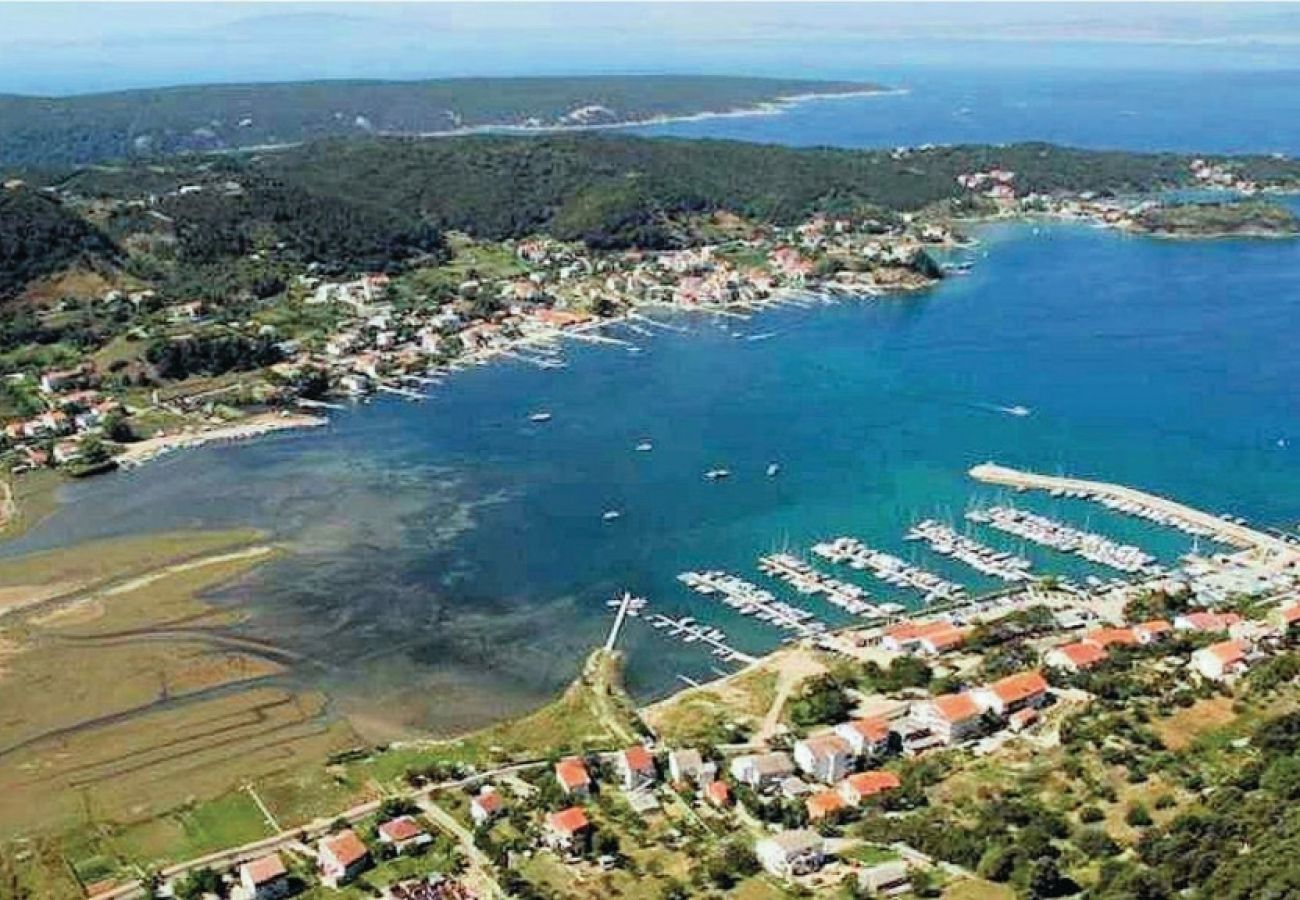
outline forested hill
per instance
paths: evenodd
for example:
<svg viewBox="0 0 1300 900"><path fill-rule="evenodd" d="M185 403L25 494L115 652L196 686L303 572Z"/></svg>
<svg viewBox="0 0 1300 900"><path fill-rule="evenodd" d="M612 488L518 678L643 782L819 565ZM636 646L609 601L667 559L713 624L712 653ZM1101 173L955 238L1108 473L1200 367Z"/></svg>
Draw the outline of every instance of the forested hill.
<svg viewBox="0 0 1300 900"><path fill-rule="evenodd" d="M76 264L92 267L117 265L122 259L122 253L107 236L94 226L54 198L22 187L11 187L0 191L0 297L4 297L20 289L31 280L49 275Z"/></svg>
<svg viewBox="0 0 1300 900"><path fill-rule="evenodd" d="M809 93L839 94L878 90L878 86L853 82L698 76L454 79L419 81L333 81L178 87L53 98L0 95L0 166L52 166L302 142L324 137L375 134L419 134L491 127L547 128L608 125L675 116L749 108Z"/></svg>

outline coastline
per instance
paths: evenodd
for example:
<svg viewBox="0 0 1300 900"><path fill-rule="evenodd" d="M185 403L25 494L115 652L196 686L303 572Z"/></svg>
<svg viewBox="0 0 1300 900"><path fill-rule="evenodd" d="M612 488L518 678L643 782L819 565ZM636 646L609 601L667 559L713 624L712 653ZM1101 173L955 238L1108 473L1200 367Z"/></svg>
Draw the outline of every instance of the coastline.
<svg viewBox="0 0 1300 900"><path fill-rule="evenodd" d="M299 413L268 412L254 415L240 421L210 429L188 430L147 439L128 445L116 459L122 468L135 468L175 450L193 448L216 442L231 442L251 439L275 432L320 427L329 424L329 418Z"/></svg>

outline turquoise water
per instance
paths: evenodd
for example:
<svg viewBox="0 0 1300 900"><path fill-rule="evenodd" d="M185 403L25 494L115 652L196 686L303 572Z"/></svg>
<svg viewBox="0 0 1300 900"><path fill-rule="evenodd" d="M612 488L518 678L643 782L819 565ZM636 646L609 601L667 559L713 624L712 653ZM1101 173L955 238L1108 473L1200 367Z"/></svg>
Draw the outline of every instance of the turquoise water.
<svg viewBox="0 0 1300 900"><path fill-rule="evenodd" d="M1163 242L1075 226L1007 225L983 229L974 271L921 296L768 312L745 321L681 315L651 337L611 329L644 349L571 344L568 369L548 371L510 363L457 373L424 404L384 400L337 415L328 429L179 454L138 471L70 485L61 511L4 552L9 554L113 534L248 523L268 528L296 552L218 596L250 610L247 630L282 642L312 657L292 678L328 689L340 707L397 728L455 730L532 706L570 678L611 622L605 601L624 588L648 596L655 608L718 623L746 651L774 647L781 634L688 593L674 578L683 568L722 567L760 582L754 559L774 547L805 549L816 539L853 533L979 588L995 586L901 538L909 522L928 515L958 520L970 503L996 496L965 477L969 465L985 460L1122 481L1277 527L1300 521L1300 358L1295 352L1300 241ZM690 678L712 677L713 659L634 622L626 633L631 688L641 697L657 696ZM1017 498L1174 559L1190 540L1079 502ZM1029 550L1041 570L1085 573L1063 557ZM832 607L804 598L828 622L844 621ZM527 414L543 407L555 416L546 424L529 423ZM734 476L711 483L702 474L719 465ZM1029 406L1033 415L1015 418L996 409ZM763 474L771 460L783 466L776 479ZM858 575L879 597L887 587ZM610 508L623 510L619 521L601 521Z"/></svg>

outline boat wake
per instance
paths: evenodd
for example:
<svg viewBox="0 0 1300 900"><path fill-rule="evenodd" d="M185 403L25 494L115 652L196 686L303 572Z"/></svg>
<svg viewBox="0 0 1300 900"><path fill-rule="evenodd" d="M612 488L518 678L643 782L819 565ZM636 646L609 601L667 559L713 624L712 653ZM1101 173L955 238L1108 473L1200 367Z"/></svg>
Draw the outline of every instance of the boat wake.
<svg viewBox="0 0 1300 900"><path fill-rule="evenodd" d="M1026 406L1020 405L1006 406L1008 405L984 404L976 404L976 407L987 411L1000 413L1006 415L1017 417L1026 417L1032 414L1032 410Z"/></svg>

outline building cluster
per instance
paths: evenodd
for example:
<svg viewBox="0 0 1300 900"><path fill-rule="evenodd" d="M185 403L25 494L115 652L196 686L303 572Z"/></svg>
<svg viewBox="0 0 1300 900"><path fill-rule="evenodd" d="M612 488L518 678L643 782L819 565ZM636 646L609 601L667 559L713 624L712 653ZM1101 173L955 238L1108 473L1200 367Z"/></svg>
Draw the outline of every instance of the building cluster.
<svg viewBox="0 0 1300 900"><path fill-rule="evenodd" d="M98 378L93 365L87 363L73 368L46 371L40 374L37 385L39 399L46 409L35 416L7 421L0 435L0 449L16 456L14 471L57 465L68 465L83 461L86 437L101 435L107 416L125 410L120 402L101 393L98 387ZM15 381L24 381L29 377L22 373L6 376Z"/></svg>
<svg viewBox="0 0 1300 900"><path fill-rule="evenodd" d="M1211 188L1232 190L1244 193L1253 193L1260 188L1255 182L1245 178L1232 166L1224 163L1215 163L1198 158L1191 161L1189 165L1190 171L1197 182Z"/></svg>
<svg viewBox="0 0 1300 900"><path fill-rule="evenodd" d="M996 200L1010 200L1015 198L1016 194L1015 184L1016 174L1012 171L997 168L989 170L958 174L956 181L965 189Z"/></svg>

